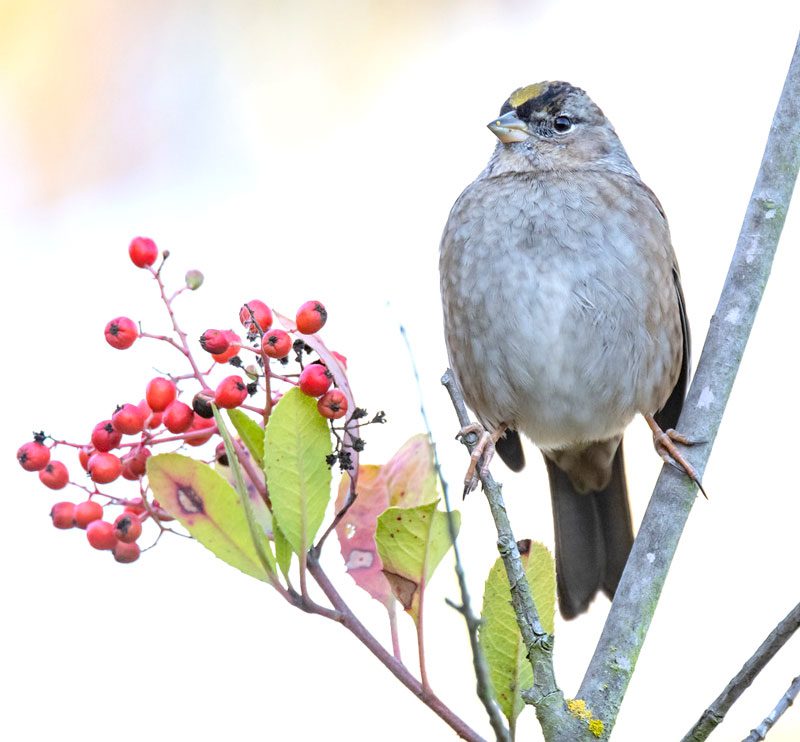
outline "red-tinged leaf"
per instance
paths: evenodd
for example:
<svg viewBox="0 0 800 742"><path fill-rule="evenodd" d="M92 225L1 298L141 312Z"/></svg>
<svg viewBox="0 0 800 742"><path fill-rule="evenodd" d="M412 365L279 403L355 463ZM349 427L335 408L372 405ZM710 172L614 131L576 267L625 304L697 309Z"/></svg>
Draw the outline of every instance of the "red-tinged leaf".
<svg viewBox="0 0 800 742"><path fill-rule="evenodd" d="M437 478L434 466L433 451L427 434L418 434L407 441L403 446L382 468L382 474L387 487L389 506L410 508L430 503L438 499L436 488Z"/></svg>
<svg viewBox="0 0 800 742"><path fill-rule="evenodd" d="M437 500L436 486L437 480L433 460L433 451L427 435L421 434L410 438L384 466L366 465L359 468L358 491L356 499L336 528L347 571L360 587L388 607L391 603L392 590L382 569L382 563L376 547L375 536L378 517L389 507L414 508ZM340 484L336 505L337 511L341 510L350 491L349 477L344 475Z"/></svg>
<svg viewBox="0 0 800 742"><path fill-rule="evenodd" d="M348 573L362 589L366 590L372 597L381 602L388 608L393 600L390 586L382 571L383 566L376 549L375 536L377 518L389 505L388 489L381 474L382 467L374 465L365 465L360 467L358 483L358 496L336 528L342 554ZM341 509L350 491L350 478L345 474L341 478L336 504L337 511Z"/></svg>

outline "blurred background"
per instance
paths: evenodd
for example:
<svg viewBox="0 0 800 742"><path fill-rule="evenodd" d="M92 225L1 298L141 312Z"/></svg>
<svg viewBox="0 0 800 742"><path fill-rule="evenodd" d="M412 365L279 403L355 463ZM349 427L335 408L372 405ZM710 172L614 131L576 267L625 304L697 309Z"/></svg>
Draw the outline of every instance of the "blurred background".
<svg viewBox="0 0 800 742"><path fill-rule="evenodd" d="M57 532L47 514L64 493L51 493L17 467L12 454L33 429L80 441L122 401L139 401L154 368L182 372L176 354L143 341L121 355L101 339L107 319L126 313L156 332L168 329L152 283L127 260L129 238L144 233L172 253L163 275L177 289L188 267L207 274L201 291L178 299L175 307L191 338L209 327L234 327L241 302L257 297L288 314L309 297L325 301L331 316L322 336L348 357L358 404L388 413L389 424L369 431L365 461L383 461L422 426L409 358L397 326L406 326L446 474L453 483L463 475L465 455L453 439L458 425L438 380L446 365L438 293L438 240L451 204L485 164L496 140L484 127L516 86L560 78L584 87L612 120L635 165L667 209L683 276L697 357L722 284L800 25L800 4L786 0L655 4L624 0L450 1L138 2L0 1L0 241L3 251L1 334L5 350L3 459L4 509L0 530L4 596L0 662L6 679L0 737L11 740L258 739L451 739L451 732L338 626L291 610L271 590L224 565L195 544L173 537L129 567L89 548L79 531ZM797 378L796 285L799 269L800 207L788 219L772 277L705 479L709 500L697 501L613 735L623 741L679 739L800 596L797 555L800 491L789 468L796 455ZM491 732L476 699L463 620L443 602L458 595L449 565L440 567L427 598L428 672L437 693L484 735ZM795 636L735 707L713 739L740 740L772 709L800 668L800 639ZM517 536L553 543L546 476L533 449L525 473L516 476L496 465ZM609 606L600 598L586 617L556 626L557 678L568 696L576 692ZM496 554L489 511L479 493L463 502L462 550L475 602ZM625 440L634 517L640 519L661 466L644 423L636 421ZM329 542L326 567L356 610L381 639L389 640L381 607L354 587ZM775 741L800 739L800 713L791 709L769 735ZM519 739L541 738L530 709L519 724ZM411 624L402 617L405 657L414 666Z"/></svg>

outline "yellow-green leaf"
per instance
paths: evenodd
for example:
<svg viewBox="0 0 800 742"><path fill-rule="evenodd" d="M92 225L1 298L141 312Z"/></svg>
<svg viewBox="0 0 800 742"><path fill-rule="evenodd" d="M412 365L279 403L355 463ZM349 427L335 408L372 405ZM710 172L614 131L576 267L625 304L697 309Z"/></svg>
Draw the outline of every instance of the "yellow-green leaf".
<svg viewBox="0 0 800 742"><path fill-rule="evenodd" d="M502 560L498 559L491 569L485 585L480 640L490 671L491 679L499 706L513 729L517 717L524 706L520 691L533 685L533 676L510 600L510 587ZM538 542L521 542L521 556L535 605L544 630L552 635L554 628L555 596L555 571L553 559L547 548Z"/></svg>
<svg viewBox="0 0 800 742"><path fill-rule="evenodd" d="M259 490L251 479L245 475L241 461L245 461L249 464L250 452L239 445L242 459L236 448L220 411L216 405L212 405L214 417L219 432L223 440L230 471L233 476L233 484L236 491L240 496L244 513L254 547L264 569L274 581L276 570L275 558L271 546L266 542L273 525L269 512ZM254 477L260 477L262 472L251 467Z"/></svg>
<svg viewBox="0 0 800 742"><path fill-rule="evenodd" d="M319 414L314 399L305 395L296 387L283 396L272 412L266 429L264 462L274 519L294 552L303 557L310 547L323 519L330 498L331 472L325 458L331 452L330 435L326 419Z"/></svg>
<svg viewBox="0 0 800 742"><path fill-rule="evenodd" d="M256 461L259 468L263 468L264 450L264 439L265 433L264 428L244 412L238 409L229 409L228 415L240 438Z"/></svg>
<svg viewBox="0 0 800 742"><path fill-rule="evenodd" d="M375 538L379 554L383 564L383 570L395 596L416 622L419 616L420 597L438 564L451 545L446 513L436 510L437 501L413 508L391 507L379 516ZM460 525L460 515L453 512L454 524L457 532Z"/></svg>
<svg viewBox="0 0 800 742"><path fill-rule="evenodd" d="M290 545L280 528L276 526L274 528L274 536L276 559L279 568L284 576L288 578L289 570L293 553Z"/></svg>
<svg viewBox="0 0 800 742"><path fill-rule="evenodd" d="M176 453L166 453L150 457L147 462L147 472L150 485L161 507L182 523L197 540L221 559L245 573L262 580L270 579L261 562L255 548L241 500L235 489L219 474L206 464Z"/></svg>

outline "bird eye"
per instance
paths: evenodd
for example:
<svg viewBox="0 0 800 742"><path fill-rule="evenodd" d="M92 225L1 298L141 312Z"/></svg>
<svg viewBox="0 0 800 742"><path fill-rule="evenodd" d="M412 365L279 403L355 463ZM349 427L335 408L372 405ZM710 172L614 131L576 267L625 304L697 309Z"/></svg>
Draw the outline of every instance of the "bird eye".
<svg viewBox="0 0 800 742"><path fill-rule="evenodd" d="M555 131L562 133L569 131L572 128L573 124L572 120L566 116L557 116L554 121L554 127Z"/></svg>

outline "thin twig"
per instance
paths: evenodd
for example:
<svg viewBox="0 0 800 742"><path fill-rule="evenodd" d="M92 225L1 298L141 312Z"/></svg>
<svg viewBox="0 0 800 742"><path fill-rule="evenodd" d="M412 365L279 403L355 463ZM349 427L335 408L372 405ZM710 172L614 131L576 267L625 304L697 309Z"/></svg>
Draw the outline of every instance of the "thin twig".
<svg viewBox="0 0 800 742"><path fill-rule="evenodd" d="M541 624L531 593L516 541L513 534L502 496L501 485L494 480L490 473L481 471L480 478L498 533L498 549L510 584L511 601L527 655L533 669L534 687L522 695L525 701L534 704L546 741L561 740L568 742L584 739L587 732L586 725L570 713L566 705L563 693L557 686L553 665L553 637L545 631ZM465 428L470 422L462 393L452 372L448 369L442 379L456 411L460 426ZM471 451L477 441L464 440Z"/></svg>
<svg viewBox="0 0 800 742"><path fill-rule="evenodd" d="M789 613L774 629L716 699L712 702L689 732L683 738L682 742L703 742L722 721L733 704L750 685L759 673L800 627L800 602Z"/></svg>
<svg viewBox="0 0 800 742"><path fill-rule="evenodd" d="M479 639L480 619L473 611L457 540L457 532L450 501L448 483L444 477L438 456L438 452L425 407L421 383L413 351L404 326L400 323L400 331L407 349L417 389L420 413L433 451L434 466L441 485L447 518L449 535L453 548L456 574L461 598L461 605L446 601L463 616L467 627L476 681L476 692L486 711L498 742L509 742L511 737L493 693L488 665Z"/></svg>
<svg viewBox="0 0 800 742"><path fill-rule="evenodd" d="M795 677L787 691L776 706L757 728L753 729L748 736L743 742L758 742L765 739L766 735L774 724L793 703L800 690L800 676Z"/></svg>
<svg viewBox="0 0 800 742"><path fill-rule="evenodd" d="M728 400L767 280L789 205L800 162L800 43L799 39L771 127L764 155L722 293L708 332L703 351L677 427L688 438L702 442L692 447L692 463L702 476ZM637 661L682 531L696 497L697 486L672 466L664 466L640 528L597 647L578 694L605 724L606 733L610 733Z"/></svg>
<svg viewBox="0 0 800 742"><path fill-rule="evenodd" d="M162 338L175 347L185 356L191 367L195 377L204 389L208 388L203 375L196 362L187 341L187 334L182 330L178 324L171 305L171 300L167 298L164 285L160 275L161 267L163 267L163 260L157 271L150 266L148 269L158 284L160 295L170 318L174 332L177 334L180 340L180 346L168 338Z"/></svg>

